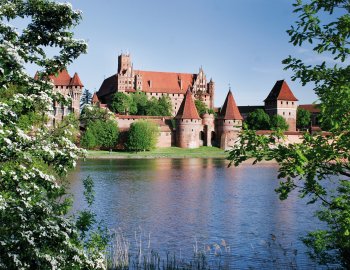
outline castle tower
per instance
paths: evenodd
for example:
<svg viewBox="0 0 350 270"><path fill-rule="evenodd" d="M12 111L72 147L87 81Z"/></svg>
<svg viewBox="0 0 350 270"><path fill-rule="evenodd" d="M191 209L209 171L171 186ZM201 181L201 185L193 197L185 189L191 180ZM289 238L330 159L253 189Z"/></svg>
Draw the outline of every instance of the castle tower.
<svg viewBox="0 0 350 270"><path fill-rule="evenodd" d="M211 146L216 145L215 140L216 139L215 134L215 119L213 114L211 114L205 113L202 117L203 120L202 120L204 136L203 145L206 146Z"/></svg>
<svg viewBox="0 0 350 270"><path fill-rule="evenodd" d="M118 63L117 84L117 92L124 92L126 91L134 88L135 81L133 67L130 54L123 54L122 52L122 54L118 56Z"/></svg>
<svg viewBox="0 0 350 270"><path fill-rule="evenodd" d="M210 96L210 101L209 108L213 109L214 107L214 96L215 88L215 84L211 78L208 84L208 92Z"/></svg>
<svg viewBox="0 0 350 270"><path fill-rule="evenodd" d="M131 58L130 54L123 54L123 53L118 56L118 74L123 74L128 70L132 68Z"/></svg>
<svg viewBox="0 0 350 270"><path fill-rule="evenodd" d="M80 111L80 100L82 93L83 89L83 85L77 73L75 73L71 80L70 85L70 93L69 93L72 99L72 103L71 108L72 113L79 115Z"/></svg>
<svg viewBox="0 0 350 270"><path fill-rule="evenodd" d="M242 127L242 122L243 118L240 113L237 106L232 94L231 88L228 93L223 106L221 109L217 119L217 135L218 140L217 141L219 146L223 149L227 149L233 146L235 142Z"/></svg>
<svg viewBox="0 0 350 270"><path fill-rule="evenodd" d="M281 115L285 119L289 126L288 131L296 131L296 114L298 105L297 103L298 99L293 94L285 80L278 80L275 84L271 91L267 97L264 101L265 105L265 111L270 115Z"/></svg>
<svg viewBox="0 0 350 270"><path fill-rule="evenodd" d="M100 101L95 91L94 93L91 100L91 104L93 105L97 105L98 107L98 105L100 102Z"/></svg>
<svg viewBox="0 0 350 270"><path fill-rule="evenodd" d="M199 115L193 100L191 91L188 89L183 100L176 116L175 115L176 125L176 143L178 147L185 148L196 148L200 146L203 138L199 136L203 136L202 127L202 121Z"/></svg>

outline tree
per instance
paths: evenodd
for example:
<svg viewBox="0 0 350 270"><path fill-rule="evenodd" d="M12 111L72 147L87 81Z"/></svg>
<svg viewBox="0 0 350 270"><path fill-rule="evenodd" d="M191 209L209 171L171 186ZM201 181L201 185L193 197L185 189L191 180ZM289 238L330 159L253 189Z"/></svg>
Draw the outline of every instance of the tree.
<svg viewBox="0 0 350 270"><path fill-rule="evenodd" d="M94 122L98 120L104 120L104 121L116 119L113 113L108 110L107 109L92 105L86 105L82 110L82 111L80 115L80 123L86 126L87 126Z"/></svg>
<svg viewBox="0 0 350 270"><path fill-rule="evenodd" d="M170 98L167 96L162 96L158 101L158 116L171 116L171 113L172 107Z"/></svg>
<svg viewBox="0 0 350 270"><path fill-rule="evenodd" d="M285 119L280 115L272 115L270 118L270 127L272 130L276 130L278 129L282 131L284 131L288 130L289 125L287 123Z"/></svg>
<svg viewBox="0 0 350 270"><path fill-rule="evenodd" d="M129 130L128 134L128 138L126 146L128 150L135 151L144 151L153 149L156 145L159 133L159 129L157 125L154 123L150 121L144 120L139 120L139 121L132 123Z"/></svg>
<svg viewBox="0 0 350 270"><path fill-rule="evenodd" d="M134 112L136 108L133 106L133 102L132 98L124 93L120 92L117 92L113 95L112 100L112 101L110 105L110 108L113 112L123 114L133 113Z"/></svg>
<svg viewBox="0 0 350 270"><path fill-rule="evenodd" d="M83 134L80 142L81 146L87 149L93 149L97 147L98 143L97 144L95 133L93 129L89 127L86 130Z"/></svg>
<svg viewBox="0 0 350 270"><path fill-rule="evenodd" d="M299 79L303 85L311 83L321 103L320 107L322 120L330 123L331 132L328 136L304 134L302 144L289 144L283 143L284 136L278 131L273 133L269 136L258 136L254 131L248 130L242 132L239 139L240 143L236 145L228 157L232 164L237 165L249 158L255 158L254 164L264 159L270 160L275 159L279 164L279 178L283 179L279 186L276 190L281 199L286 199L292 190L298 190L301 196L309 198L309 203L320 202L322 206L316 213L317 217L328 225L326 228L311 232L304 238L304 242L309 248L310 256L321 264L335 263L345 268L350 269L350 131L350 119L348 115L350 108L350 82L348 61L350 52L349 45L350 27L349 2L345 0L334 1L312 0L304 2L297 0L295 4L295 12L299 14L299 18L288 32L294 46L301 46L307 44L313 46L314 53L332 57L334 61L324 61L314 65L290 56L282 62L294 72L293 80ZM333 64L337 60L340 64Z"/></svg>
<svg viewBox="0 0 350 270"><path fill-rule="evenodd" d="M246 121L246 123L249 129L256 130L269 130L270 128L270 118L268 114L262 109L258 109L248 114Z"/></svg>
<svg viewBox="0 0 350 270"><path fill-rule="evenodd" d="M86 105L91 104L92 99L92 95L88 89L85 89L82 94L80 101L80 109L81 109Z"/></svg>
<svg viewBox="0 0 350 270"><path fill-rule="evenodd" d="M145 93L140 91L136 91L138 92L132 94L133 103L136 104L133 106L136 106L136 115L146 115L146 109L148 101L148 99Z"/></svg>
<svg viewBox="0 0 350 270"><path fill-rule="evenodd" d="M118 138L119 132L118 126L116 120L97 120L92 122L87 126L85 131L82 137L81 145L86 148L89 149L101 148L110 150L116 146Z"/></svg>
<svg viewBox="0 0 350 270"><path fill-rule="evenodd" d="M118 126L114 114L104 108L100 108L96 106L87 105L83 109L80 119L81 123L85 126L86 131L83 133L81 141L81 146L87 149L99 149L101 148L111 150L117 143L119 132Z"/></svg>
<svg viewBox="0 0 350 270"><path fill-rule="evenodd" d="M311 116L310 112L304 109L300 108L298 108L297 111L297 118L296 125L298 129L303 130L307 130L310 125L311 120Z"/></svg>
<svg viewBox="0 0 350 270"><path fill-rule="evenodd" d="M207 105L202 101L197 99L195 101L195 105L200 116L201 115L207 113L208 109Z"/></svg>
<svg viewBox="0 0 350 270"><path fill-rule="evenodd" d="M104 269L104 250L107 239L93 229L86 233L86 229L91 228L93 216L86 211L83 220L80 214L76 219L69 214L72 199L67 195L66 182L66 172L75 166L77 158L83 155L83 151L75 146L69 138L69 128L72 123L59 127L62 132L47 128L47 119L53 100L68 103L72 101L53 91L53 84L46 78L65 68L82 53L86 51L87 46L84 41L75 39L71 29L81 21L81 12L72 10L71 4L42 0L16 1L0 0L0 93L6 93L7 97L2 96L0 100L0 224L0 269ZM37 66L40 70L35 80L25 71L24 64ZM21 31L18 33L11 23L15 23L19 18L21 22Z"/></svg>

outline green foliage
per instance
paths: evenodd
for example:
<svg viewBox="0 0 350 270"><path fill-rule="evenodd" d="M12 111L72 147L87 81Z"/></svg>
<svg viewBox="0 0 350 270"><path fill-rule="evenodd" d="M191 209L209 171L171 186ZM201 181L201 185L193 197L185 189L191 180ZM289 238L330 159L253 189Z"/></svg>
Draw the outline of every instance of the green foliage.
<svg viewBox="0 0 350 270"><path fill-rule="evenodd" d="M300 79L303 85L311 83L321 103L321 122L329 124L332 132L328 136L304 134L302 144L285 144L282 132L274 132L269 136L259 136L252 130L243 131L240 136L240 141L229 154L229 161L236 166L249 158L254 158L254 164L264 159L269 160L275 159L279 164L279 171L278 178L282 179L279 186L276 190L281 199L286 199L292 190L298 190L301 197L309 198L309 203L320 202L322 206L316 213L317 217L328 225L325 229L311 232L304 238L304 242L309 248L311 257L321 264L336 263L339 267L350 268L350 153L350 119L348 115L350 108L350 87L349 66L346 61L350 54L349 45L350 27L349 2L345 0L333 1L314 0L306 1L297 0L295 6L295 12L299 14L298 21L288 32L294 45L299 46L309 43L316 54L323 54L328 57L332 56L334 60L341 61L340 65L325 61L315 65L311 65L291 56L283 61L287 69L292 69L294 73L293 80Z"/></svg>
<svg viewBox="0 0 350 270"><path fill-rule="evenodd" d="M118 140L119 132L118 126L116 120L97 120L92 122L87 126L85 131L82 137L81 146L88 149L106 149L110 150L116 146Z"/></svg>
<svg viewBox="0 0 350 270"><path fill-rule="evenodd" d="M146 110L148 102L148 99L145 93L140 91L135 92L137 93L132 94L132 96L133 102L135 107L136 105L136 110L135 114L138 115L145 115L147 114Z"/></svg>
<svg viewBox="0 0 350 270"><path fill-rule="evenodd" d="M213 108L212 110L211 108L207 110L208 115L209 114L213 114L214 116L215 112Z"/></svg>
<svg viewBox="0 0 350 270"><path fill-rule="evenodd" d="M92 123L98 120L104 120L115 119L114 116L114 114L103 108L99 108L98 106L85 105L87 106L84 106L80 115L80 121L83 125L88 126Z"/></svg>
<svg viewBox="0 0 350 270"><path fill-rule="evenodd" d="M197 99L195 101L195 105L200 116L201 115L202 115L208 112L208 108L206 104L202 101Z"/></svg>
<svg viewBox="0 0 350 270"><path fill-rule="evenodd" d="M171 116L171 111L172 107L171 103L170 98L166 96L162 96L161 98L157 99L153 97L147 101L146 107L145 110L145 114L151 116Z"/></svg>
<svg viewBox="0 0 350 270"><path fill-rule="evenodd" d="M164 95L160 99L159 97L158 104L158 113L155 115L162 116L171 116L171 111L172 107L171 102L169 97Z"/></svg>
<svg viewBox="0 0 350 270"><path fill-rule="evenodd" d="M288 130L289 125L287 123L285 119L280 115L272 115L270 118L270 126L271 130L276 130L278 129L284 131Z"/></svg>
<svg viewBox="0 0 350 270"><path fill-rule="evenodd" d="M95 134L93 130L89 128L88 127L84 133L83 134L80 143L81 147L82 147L86 149L93 149L97 148L98 143L97 142L97 138L96 140Z"/></svg>
<svg viewBox="0 0 350 270"><path fill-rule="evenodd" d="M100 234L101 230L92 229L87 235L77 227L75 218L70 215L71 199L67 193L66 172L75 166L78 157L85 153L72 142L71 131L75 124L68 121L54 129L48 129L46 124L53 100L66 104L71 101L54 91L52 83L47 80L48 76L54 74L65 68L82 53L86 52L87 46L84 41L75 39L71 29L81 21L81 12L73 10L70 4L45 0L27 1L8 1L0 0L0 165L0 269L104 269L104 252L106 242L104 236ZM40 69L37 80L28 75L24 68L24 63ZM21 20L21 30L19 34L10 23ZM91 219L88 224L93 228Z"/></svg>
<svg viewBox="0 0 350 270"><path fill-rule="evenodd" d="M120 92L116 92L112 97L112 101L109 107L113 112L122 114L126 114L130 113L131 114L134 112L135 108L133 105L133 102L132 97L131 97L124 93Z"/></svg>
<svg viewBox="0 0 350 270"><path fill-rule="evenodd" d="M257 109L249 114L245 122L247 125L249 129L256 130L269 130L271 125L270 124L270 118L268 114L262 109Z"/></svg>
<svg viewBox="0 0 350 270"><path fill-rule="evenodd" d="M114 112L124 114L138 115L161 116L171 116L172 105L169 96L163 96L158 99L154 97L148 98L144 92L136 91L138 92L128 95L118 92L113 95L112 104L111 102L110 109Z"/></svg>
<svg viewBox="0 0 350 270"><path fill-rule="evenodd" d="M57 128L52 131L55 135L56 136L62 136L66 137L71 141L75 143L77 143L80 132L79 129L79 124L80 124L79 120L75 114L71 113L72 114L66 115L62 121L58 123Z"/></svg>
<svg viewBox="0 0 350 270"><path fill-rule="evenodd" d="M297 116L296 125L298 129L303 130L307 130L310 125L311 120L311 116L310 112L304 109L300 108L298 108L297 111Z"/></svg>
<svg viewBox="0 0 350 270"><path fill-rule="evenodd" d="M139 121L132 123L129 130L128 135L128 140L126 146L128 150L135 151L144 151L154 149L156 145L159 133L159 129L157 125L154 123L150 121L143 120L139 120Z"/></svg>

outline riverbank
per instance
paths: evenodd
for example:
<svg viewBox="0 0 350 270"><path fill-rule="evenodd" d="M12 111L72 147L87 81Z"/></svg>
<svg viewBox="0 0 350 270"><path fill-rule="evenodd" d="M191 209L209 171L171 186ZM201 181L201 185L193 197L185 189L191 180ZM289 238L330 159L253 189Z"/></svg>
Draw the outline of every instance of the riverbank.
<svg viewBox="0 0 350 270"><path fill-rule="evenodd" d="M221 158L226 159L229 153L221 149L216 147L207 147L203 146L198 148L192 149L185 149L176 147L160 148L149 151L141 152L133 152L115 151L111 152L107 151L87 151L87 157L85 158L92 159L128 159L126 158L135 159L144 159L151 158L149 159L158 158Z"/></svg>

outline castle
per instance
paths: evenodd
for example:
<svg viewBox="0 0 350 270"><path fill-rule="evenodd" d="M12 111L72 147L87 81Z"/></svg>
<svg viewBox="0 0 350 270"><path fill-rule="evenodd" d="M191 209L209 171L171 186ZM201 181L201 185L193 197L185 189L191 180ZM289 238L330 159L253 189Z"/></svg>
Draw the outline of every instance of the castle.
<svg viewBox="0 0 350 270"><path fill-rule="evenodd" d="M80 101L83 89L83 85L80 79L78 74L76 72L72 77L68 74L67 70L63 70L59 72L57 76L53 75L49 76L50 81L54 84L54 91L61 93L65 97L70 97L72 102L68 105L62 104L55 100L52 105L52 109L49 115L49 125L55 126L57 123L61 122L64 117L71 113L73 113L79 117L80 111ZM34 78L37 79L38 75L36 74Z"/></svg>
<svg viewBox="0 0 350 270"><path fill-rule="evenodd" d="M122 92L127 94L139 91L145 92L148 98L154 97L158 99L164 95L170 98L172 106L172 114L174 117L177 113L188 89L190 88L195 98L204 102L208 108L214 109L214 98L215 84L211 79L208 83L205 73L201 67L197 74L168 72L161 72L134 70L130 54L122 54L118 56L118 68L117 73L105 79L102 84L99 90L96 94L101 103L105 104L109 104L114 93L118 92Z"/></svg>
<svg viewBox="0 0 350 270"><path fill-rule="evenodd" d="M202 146L216 146L227 149L233 146L242 127L242 122L247 115L247 109L243 118L230 89L223 105L218 111L216 119L213 114L199 115L194 102L195 98L201 100L210 108L214 109L214 101L215 83L211 80L207 83L206 76L201 67L198 74L144 71L134 70L129 54L120 54L118 58L118 72L110 77L104 80L98 92L94 94L93 103L97 103L104 107L110 102L113 94L117 92L132 93L138 91L146 92L147 97L159 98L165 94L171 99L173 117L125 115L116 115L119 127L122 133L126 133L132 123L140 119L147 119L156 123L161 128L157 146L162 147L178 146L184 148L194 148ZM270 115L280 114L289 125L289 131L296 131L296 111L298 106L296 98L285 81L281 80L276 83L265 100L265 106L260 106ZM172 123L171 119L175 119L175 127ZM254 106L255 110L259 106Z"/></svg>
<svg viewBox="0 0 350 270"><path fill-rule="evenodd" d="M229 90L222 108L214 109L214 99L215 85L213 80L207 81L204 71L200 68L198 74L167 72L161 72L134 70L129 54L120 54L118 58L118 72L104 80L98 92L93 95L92 103L106 109L114 93L121 92L128 94L138 91L145 92L148 98L154 97L159 98L165 95L171 99L173 117L166 116L115 115L122 135L127 133L132 123L142 118L156 123L159 127L159 135L157 147L165 147L176 146L184 148L194 148L202 146L217 146L226 150L233 146L242 128L242 123L250 111L261 108L271 115L281 115L289 125L289 132L296 132L296 113L298 106L298 100L284 80L277 81L264 101L264 106L237 106L231 90ZM56 76L49 76L55 85L55 91L60 91L63 95L72 97L71 106L66 107L55 102L53 107L52 120L54 125L70 112L79 113L79 102L83 85L77 73L71 78L67 71L63 70ZM208 107L217 111L217 118L212 114L199 115L194 102L197 99L203 101Z"/></svg>

